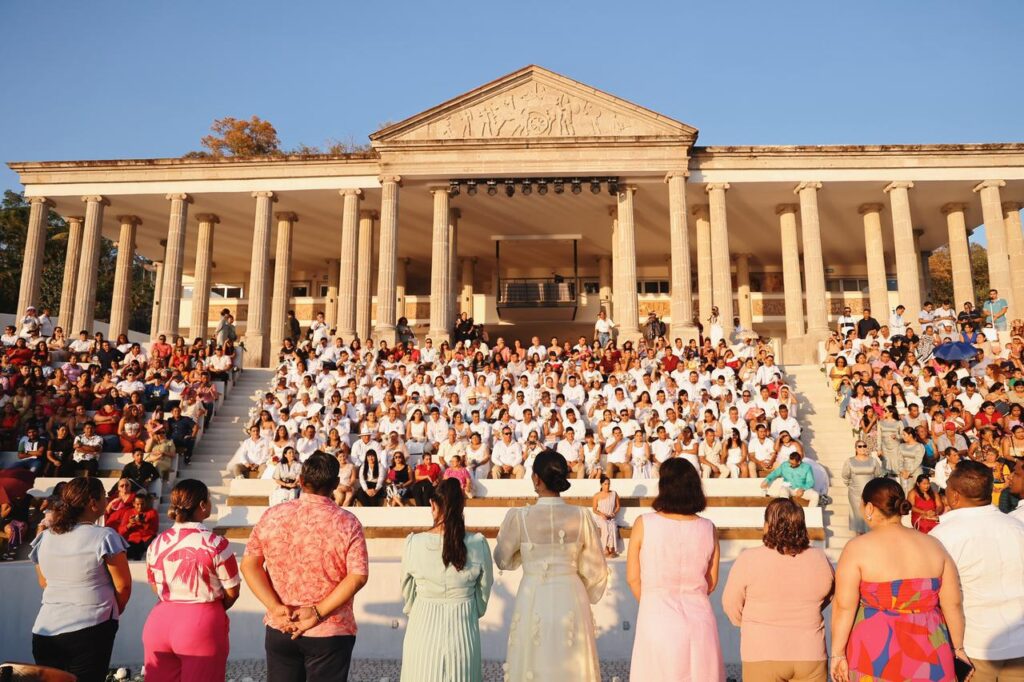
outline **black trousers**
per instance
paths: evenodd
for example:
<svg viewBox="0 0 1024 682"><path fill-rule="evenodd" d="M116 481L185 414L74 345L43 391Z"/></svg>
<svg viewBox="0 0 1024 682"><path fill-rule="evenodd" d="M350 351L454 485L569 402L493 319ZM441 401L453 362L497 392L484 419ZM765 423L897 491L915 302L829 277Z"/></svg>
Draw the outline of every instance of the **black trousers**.
<svg viewBox="0 0 1024 682"><path fill-rule="evenodd" d="M265 646L267 657L268 682L347 682L355 639L355 635L348 635L328 637L301 637L293 641L289 635L267 626L265 637Z"/></svg>
<svg viewBox="0 0 1024 682"><path fill-rule="evenodd" d="M410 490L410 494L415 501L417 506L424 506L429 507L430 501L433 496L435 488L430 480L424 479L413 484Z"/></svg>
<svg viewBox="0 0 1024 682"><path fill-rule="evenodd" d="M72 632L57 635L47 636L34 634L32 638L33 656L36 664L56 668L76 675L79 682L103 682L108 674L111 656L119 621L112 619L104 623Z"/></svg>

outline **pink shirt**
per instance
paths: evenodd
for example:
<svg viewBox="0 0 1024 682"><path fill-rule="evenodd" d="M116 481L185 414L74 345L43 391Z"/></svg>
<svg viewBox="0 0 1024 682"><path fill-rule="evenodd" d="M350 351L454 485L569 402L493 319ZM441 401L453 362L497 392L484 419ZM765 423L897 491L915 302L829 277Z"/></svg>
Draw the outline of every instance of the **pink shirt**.
<svg viewBox="0 0 1024 682"><path fill-rule="evenodd" d="M723 609L733 624L741 627L741 659L746 662L769 661L816 661L826 659L824 622L821 612L831 599L834 582L834 571L823 550L810 548L795 556L784 555L772 549L762 546L744 550L734 562L722 596Z"/></svg>
<svg viewBox="0 0 1024 682"><path fill-rule="evenodd" d="M147 580L156 586L159 600L180 603L208 603L223 599L224 588L238 587L240 581L237 561L226 538L216 535L199 523L179 523L155 537L147 551Z"/></svg>
<svg viewBox="0 0 1024 682"><path fill-rule="evenodd" d="M443 479L454 478L458 480L463 488L466 486L470 479L470 474L468 469L463 468L459 469L449 468L444 471Z"/></svg>
<svg viewBox="0 0 1024 682"><path fill-rule="evenodd" d="M368 575L368 556L363 527L354 515L336 505L333 500L319 495L303 493L298 499L269 508L254 528L245 550L245 555L262 558L274 589L283 604L294 606L307 606L321 601L349 574ZM351 599L326 617L324 622L304 633L303 637L325 637L357 634Z"/></svg>

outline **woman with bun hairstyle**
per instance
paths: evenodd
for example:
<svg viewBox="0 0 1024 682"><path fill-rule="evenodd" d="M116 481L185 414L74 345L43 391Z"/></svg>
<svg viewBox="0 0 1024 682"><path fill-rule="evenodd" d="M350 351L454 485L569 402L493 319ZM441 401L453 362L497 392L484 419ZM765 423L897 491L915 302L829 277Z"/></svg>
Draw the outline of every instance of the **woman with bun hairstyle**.
<svg viewBox="0 0 1024 682"><path fill-rule="evenodd" d="M938 539L902 525L902 518L912 510L900 484L890 478L876 478L866 484L862 494L862 515L870 531L852 540L845 546L837 566L835 595L832 605L832 678L837 682L863 680L954 680L954 650L962 652L965 624L959 575L955 564Z"/></svg>
<svg viewBox="0 0 1024 682"><path fill-rule="evenodd" d="M494 555L495 564L502 570L524 569L512 616L507 654L505 679L511 682L562 680L577 682L599 682L601 678L591 608L604 594L608 578L607 566L597 528L587 507L566 504L559 495L569 488L569 467L563 455L546 448L536 456L532 470L532 481L538 498L535 504L509 511L498 533Z"/></svg>
<svg viewBox="0 0 1024 682"><path fill-rule="evenodd" d="M142 633L146 678L149 682L221 682L225 679L226 663L229 652L229 624L226 612L239 596L240 580L237 562L227 539L212 532L201 523L212 513L208 487L199 480L183 479L176 484L171 493L168 515L174 522L173 526L156 537L147 551L147 578L159 601L149 614Z"/></svg>
<svg viewBox="0 0 1024 682"><path fill-rule="evenodd" d="M35 663L71 672L81 682L101 682L107 675L119 618L130 598L132 582L126 555L127 542L113 529L95 525L105 511L105 491L99 478L70 479L61 489L59 506L55 506L50 526L33 541L30 558L35 564L40 585L43 589L42 604L33 627L32 647Z"/></svg>
<svg viewBox="0 0 1024 682"><path fill-rule="evenodd" d="M429 531L408 535L402 557L402 587L405 613L409 616L403 647L401 679L406 682L483 682L479 621L486 611L493 580L493 564L488 543L480 533L466 533L464 517L465 497L458 479L448 478L439 483L430 500L434 524Z"/></svg>
<svg viewBox="0 0 1024 682"><path fill-rule="evenodd" d="M679 680L700 680L704 682L726 682L716 620L709 597L717 586L719 569L719 545L717 529L711 521L697 515L707 507L699 471L687 460L675 458L662 463L658 485L658 495L652 504L653 512L642 515L633 523L627 555L627 582L639 605L629 678L646 682L673 682Z"/></svg>

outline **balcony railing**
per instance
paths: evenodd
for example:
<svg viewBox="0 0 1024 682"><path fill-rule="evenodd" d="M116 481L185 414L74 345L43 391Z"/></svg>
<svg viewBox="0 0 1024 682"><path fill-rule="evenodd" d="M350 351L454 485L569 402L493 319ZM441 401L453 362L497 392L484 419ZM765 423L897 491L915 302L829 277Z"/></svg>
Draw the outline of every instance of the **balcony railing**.
<svg viewBox="0 0 1024 682"><path fill-rule="evenodd" d="M575 279L565 278L510 278L498 280L498 297L497 306L509 308L518 307L572 307L577 305L578 284Z"/></svg>

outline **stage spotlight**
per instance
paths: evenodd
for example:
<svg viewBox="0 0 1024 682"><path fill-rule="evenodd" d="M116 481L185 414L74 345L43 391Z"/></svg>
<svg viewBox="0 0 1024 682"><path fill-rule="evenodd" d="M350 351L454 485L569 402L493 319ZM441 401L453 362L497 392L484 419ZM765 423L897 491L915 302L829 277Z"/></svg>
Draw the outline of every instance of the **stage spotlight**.
<svg viewBox="0 0 1024 682"><path fill-rule="evenodd" d="M497 182L494 180L486 180L487 188L487 193L490 197L496 195L497 191Z"/></svg>
<svg viewBox="0 0 1024 682"><path fill-rule="evenodd" d="M452 180L454 181L450 181L449 190L449 196L452 197L459 195L460 191L460 185L459 181Z"/></svg>
<svg viewBox="0 0 1024 682"><path fill-rule="evenodd" d="M539 180L537 184L537 191L539 195L546 195L548 190L547 185L547 180Z"/></svg>
<svg viewBox="0 0 1024 682"><path fill-rule="evenodd" d="M524 196L532 194L532 185L530 181L522 181L521 186L521 192Z"/></svg>
<svg viewBox="0 0 1024 682"><path fill-rule="evenodd" d="M553 181L554 189L555 194L562 194L564 191L564 181L560 178Z"/></svg>
<svg viewBox="0 0 1024 682"><path fill-rule="evenodd" d="M609 194L614 195L618 193L618 178L608 178L607 181Z"/></svg>
<svg viewBox="0 0 1024 682"><path fill-rule="evenodd" d="M580 194L582 190L581 185L581 180L577 178L573 178L571 182L571 190L573 194Z"/></svg>
<svg viewBox="0 0 1024 682"><path fill-rule="evenodd" d="M514 180L509 179L505 181L505 191L506 195L510 198L515 195L515 184Z"/></svg>
<svg viewBox="0 0 1024 682"><path fill-rule="evenodd" d="M599 194L601 191L601 184L600 180L595 178L590 181L590 189L593 194Z"/></svg>
<svg viewBox="0 0 1024 682"><path fill-rule="evenodd" d="M466 183L467 190L467 194L471 196L476 195L477 191L477 180L467 180Z"/></svg>

